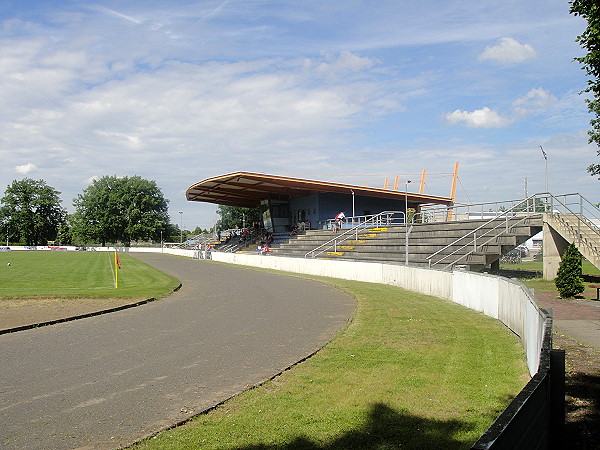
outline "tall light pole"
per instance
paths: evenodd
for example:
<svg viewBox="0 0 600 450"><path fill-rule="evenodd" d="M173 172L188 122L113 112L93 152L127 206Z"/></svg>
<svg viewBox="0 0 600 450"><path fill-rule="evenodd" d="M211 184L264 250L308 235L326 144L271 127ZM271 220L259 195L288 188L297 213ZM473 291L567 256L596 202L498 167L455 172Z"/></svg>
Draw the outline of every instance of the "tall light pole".
<svg viewBox="0 0 600 450"><path fill-rule="evenodd" d="M405 241L405 265L408 266L409 252L409 243L408 238L409 240L408 218L408 203L407 196L408 184L411 183L411 180L406 180L405 185Z"/></svg>
<svg viewBox="0 0 600 450"><path fill-rule="evenodd" d="M183 235L183 224L182 219L183 215L183 211L179 211L180 217L180 243L184 242L183 241L182 237Z"/></svg>
<svg viewBox="0 0 600 450"><path fill-rule="evenodd" d="M548 193L548 160L547 155L542 146L540 144L540 148L545 161L545 192Z"/></svg>
<svg viewBox="0 0 600 450"><path fill-rule="evenodd" d="M352 199L352 227L354 227L355 207L355 194L353 190L354 189L351 189Z"/></svg>

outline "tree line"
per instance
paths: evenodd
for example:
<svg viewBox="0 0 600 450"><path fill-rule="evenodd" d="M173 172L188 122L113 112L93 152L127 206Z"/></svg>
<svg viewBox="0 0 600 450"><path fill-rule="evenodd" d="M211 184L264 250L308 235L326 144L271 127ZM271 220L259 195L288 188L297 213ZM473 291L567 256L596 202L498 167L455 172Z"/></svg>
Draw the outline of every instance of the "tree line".
<svg viewBox="0 0 600 450"><path fill-rule="evenodd" d="M61 245L84 245L115 243L128 246L134 241L179 241L180 231L178 226L170 223L168 212L168 201L154 181L135 176L127 177L105 176L95 180L73 200L74 213L69 215L61 203L60 192L43 181L28 178L13 181L0 200L0 234L3 242L30 246L45 245L51 240Z"/></svg>

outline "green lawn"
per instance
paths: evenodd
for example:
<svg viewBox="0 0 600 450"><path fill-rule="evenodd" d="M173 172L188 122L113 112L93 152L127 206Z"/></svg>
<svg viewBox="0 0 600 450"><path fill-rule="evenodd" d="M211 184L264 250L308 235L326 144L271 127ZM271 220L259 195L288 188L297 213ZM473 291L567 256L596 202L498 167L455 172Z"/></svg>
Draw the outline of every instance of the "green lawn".
<svg viewBox="0 0 600 450"><path fill-rule="evenodd" d="M520 270L535 271L539 272L543 272L543 264L542 260L534 260L532 261L526 261L516 264L501 264L501 269ZM597 268L591 263L585 259L583 259L582 264L582 270L583 274L592 275L600 275L600 269Z"/></svg>
<svg viewBox="0 0 600 450"><path fill-rule="evenodd" d="M516 337L498 321L450 302L384 285L338 280L326 280L356 297L358 304L354 320L329 344L314 356L261 386L233 398L209 413L199 416L184 426L162 433L137 445L140 449L389 449L393 448L414 449L432 448L466 449L481 435L524 385L528 378L522 349Z"/></svg>
<svg viewBox="0 0 600 450"><path fill-rule="evenodd" d="M115 288L114 252L68 252L46 251L13 251L11 252L0 252L0 300L5 299L40 297L51 297L72 298L76 297L95 298L160 298L169 294L179 281L126 254L119 254L121 265L119 272L118 289Z"/></svg>

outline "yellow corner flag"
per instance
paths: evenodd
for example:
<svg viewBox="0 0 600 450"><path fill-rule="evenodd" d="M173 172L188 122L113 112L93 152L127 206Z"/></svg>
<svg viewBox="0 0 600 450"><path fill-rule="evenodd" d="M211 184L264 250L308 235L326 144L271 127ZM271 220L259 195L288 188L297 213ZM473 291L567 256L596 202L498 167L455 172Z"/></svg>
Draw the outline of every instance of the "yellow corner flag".
<svg viewBox="0 0 600 450"><path fill-rule="evenodd" d="M115 250L115 288L118 288L118 273L121 266L118 254L118 251Z"/></svg>

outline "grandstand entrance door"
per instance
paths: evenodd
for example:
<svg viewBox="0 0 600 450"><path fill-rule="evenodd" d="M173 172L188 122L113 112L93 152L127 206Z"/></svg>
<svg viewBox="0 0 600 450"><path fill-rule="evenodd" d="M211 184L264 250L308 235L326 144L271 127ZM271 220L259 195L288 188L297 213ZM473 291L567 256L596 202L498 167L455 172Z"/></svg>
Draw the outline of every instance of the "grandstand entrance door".
<svg viewBox="0 0 600 450"><path fill-rule="evenodd" d="M290 222L290 208L288 200L272 199L266 199L261 201L261 209L263 221L263 225L266 230L272 233L275 232L284 232L289 230Z"/></svg>

